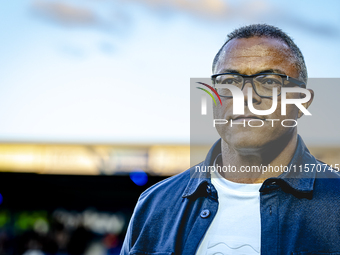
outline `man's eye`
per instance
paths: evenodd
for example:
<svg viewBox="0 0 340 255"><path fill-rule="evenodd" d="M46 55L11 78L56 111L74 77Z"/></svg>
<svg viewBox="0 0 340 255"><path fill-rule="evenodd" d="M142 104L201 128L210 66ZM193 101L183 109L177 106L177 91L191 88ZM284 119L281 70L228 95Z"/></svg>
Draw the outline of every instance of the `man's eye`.
<svg viewBox="0 0 340 255"><path fill-rule="evenodd" d="M279 85L280 83L280 81L275 79L262 79L261 82L263 85Z"/></svg>
<svg viewBox="0 0 340 255"><path fill-rule="evenodd" d="M228 84L233 85L231 84L236 84L239 82L235 79L229 78L228 79L224 79L222 83L223 84Z"/></svg>

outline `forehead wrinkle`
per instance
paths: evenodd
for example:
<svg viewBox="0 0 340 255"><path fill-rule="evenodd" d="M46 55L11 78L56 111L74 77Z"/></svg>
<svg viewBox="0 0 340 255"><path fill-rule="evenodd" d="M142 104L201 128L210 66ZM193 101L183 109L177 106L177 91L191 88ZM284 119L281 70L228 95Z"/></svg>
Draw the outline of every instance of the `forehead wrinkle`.
<svg viewBox="0 0 340 255"><path fill-rule="evenodd" d="M293 57L292 53L288 50L287 49L283 49L280 47L265 47L257 45L248 48L234 49L226 49L224 52L224 56L228 54L230 55L230 58L237 57L271 57L279 55L286 55L286 57ZM275 52L272 50L275 49Z"/></svg>
<svg viewBox="0 0 340 255"><path fill-rule="evenodd" d="M229 59L236 58L256 58L260 56L257 55L250 56L248 55L246 56L235 56L237 57L234 56L228 57ZM261 56L262 57L266 57L271 58L274 56Z"/></svg>
<svg viewBox="0 0 340 255"><path fill-rule="evenodd" d="M278 39L276 40L272 38L260 37L253 37L249 38L234 39L224 46L219 59L224 58L226 54L230 54L232 58L232 56L236 54L235 52L237 52L239 56L248 55L244 57L249 57L249 54L253 54L256 53L255 57L256 56L262 57L268 54L268 51L270 51L270 54L273 54L273 49L280 52L280 54L284 53L286 55L291 55L293 58L293 54L287 44ZM255 44L251 45L252 46L247 45L247 49L244 44L247 40L252 39L256 39L255 38L259 40ZM236 43L236 48L234 47Z"/></svg>
<svg viewBox="0 0 340 255"><path fill-rule="evenodd" d="M228 63L230 64L230 60L237 59L243 59L248 58L247 63L244 63L244 67L247 66L246 69L252 69L252 65L257 58L267 59L269 62L276 58L278 62L285 60L287 65L291 65L296 67L296 60L293 54L288 46L283 42L277 39L277 44L269 44L263 41L260 41L253 45L246 47L243 43L236 45L235 44L239 39L233 39L236 41L226 44L219 57L219 60L215 68L215 71L219 69L224 65ZM273 69L273 66L268 65L268 69Z"/></svg>

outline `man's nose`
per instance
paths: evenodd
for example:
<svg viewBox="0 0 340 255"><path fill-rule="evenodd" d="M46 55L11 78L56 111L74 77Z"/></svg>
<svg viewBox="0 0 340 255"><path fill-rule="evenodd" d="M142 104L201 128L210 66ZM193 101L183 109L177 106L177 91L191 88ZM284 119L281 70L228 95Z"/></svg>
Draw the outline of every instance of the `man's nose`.
<svg viewBox="0 0 340 255"><path fill-rule="evenodd" d="M261 103L262 99L260 96L258 96L254 89L253 85L251 80L245 80L245 82L242 92L243 90L244 98L244 103L247 107L248 103L248 96L250 96L248 92L248 88L251 88L252 90L251 96L252 98L252 102L253 104L257 104Z"/></svg>

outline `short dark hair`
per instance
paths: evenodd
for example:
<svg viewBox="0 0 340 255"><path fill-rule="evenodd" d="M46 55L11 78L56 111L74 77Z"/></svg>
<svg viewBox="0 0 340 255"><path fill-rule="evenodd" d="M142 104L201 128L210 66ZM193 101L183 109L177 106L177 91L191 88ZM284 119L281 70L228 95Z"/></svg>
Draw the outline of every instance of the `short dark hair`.
<svg viewBox="0 0 340 255"><path fill-rule="evenodd" d="M290 37L287 34L277 27L266 24L254 24L252 25L244 26L237 29L227 35L227 40L220 49L216 55L213 62L212 71L214 72L215 67L219 59L219 57L224 47L227 43L233 39L249 38L254 37L262 37L273 38L278 39L287 44L291 51L295 60L296 67L299 73L299 79L306 83L308 78L307 70L304 59L303 55L300 50Z"/></svg>

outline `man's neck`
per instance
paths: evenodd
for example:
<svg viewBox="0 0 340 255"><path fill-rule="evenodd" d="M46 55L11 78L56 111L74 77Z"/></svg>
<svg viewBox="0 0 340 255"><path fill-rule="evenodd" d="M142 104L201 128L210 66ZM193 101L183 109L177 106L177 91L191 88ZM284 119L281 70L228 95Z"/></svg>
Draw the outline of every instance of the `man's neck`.
<svg viewBox="0 0 340 255"><path fill-rule="evenodd" d="M267 178L279 176L282 172L283 167L288 165L294 154L297 144L297 132L295 128L294 132L290 133L283 137L261 148L242 150L235 149L223 140L221 141L222 161L222 165L228 167L228 166L233 167L235 171L229 171L221 173L223 177L231 181L242 183L261 183Z"/></svg>

